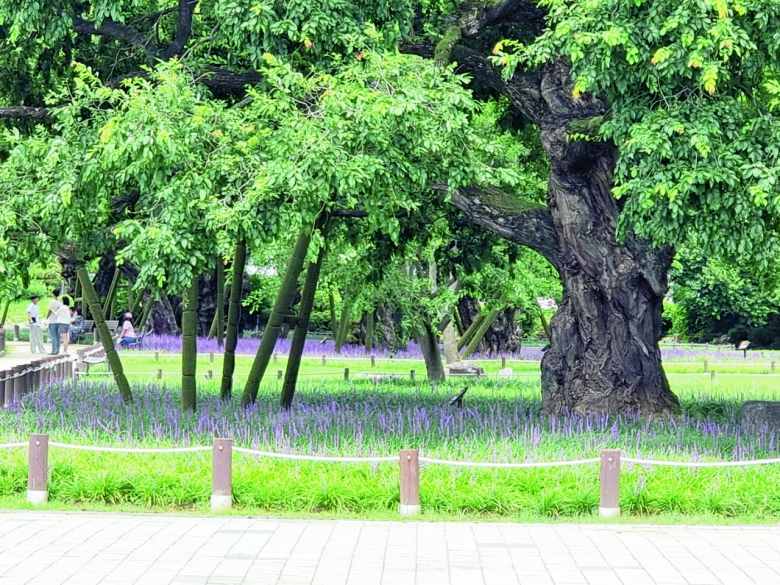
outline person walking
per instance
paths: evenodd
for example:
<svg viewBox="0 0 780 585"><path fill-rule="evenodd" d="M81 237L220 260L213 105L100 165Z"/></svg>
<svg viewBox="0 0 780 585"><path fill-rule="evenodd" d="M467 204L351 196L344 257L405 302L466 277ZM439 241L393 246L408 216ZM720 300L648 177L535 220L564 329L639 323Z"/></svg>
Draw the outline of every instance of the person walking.
<svg viewBox="0 0 780 585"><path fill-rule="evenodd" d="M52 293L52 297L49 302L48 313L47 315L50 341L52 345L52 350L48 355L58 355L60 350L60 341L58 317L57 316L60 309L63 306L59 299L60 293L60 289L54 289Z"/></svg>
<svg viewBox="0 0 780 585"><path fill-rule="evenodd" d="M40 296L34 294L30 299L30 303L27 308L28 321L30 332L30 351L34 354L38 353L42 354L46 353L43 341L43 336L39 316L39 309L38 304Z"/></svg>
<svg viewBox="0 0 780 585"><path fill-rule="evenodd" d="M62 301L62 305L59 310L57 315L58 329L64 354L68 355L68 349L70 341L69 331L71 322L70 307L70 302L67 297L63 297Z"/></svg>

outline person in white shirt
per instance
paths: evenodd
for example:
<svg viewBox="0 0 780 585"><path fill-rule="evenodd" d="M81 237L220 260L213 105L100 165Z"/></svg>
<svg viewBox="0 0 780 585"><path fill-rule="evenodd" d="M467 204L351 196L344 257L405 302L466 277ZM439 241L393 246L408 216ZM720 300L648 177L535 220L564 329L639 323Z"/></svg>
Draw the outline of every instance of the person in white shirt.
<svg viewBox="0 0 780 585"><path fill-rule="evenodd" d="M60 336L64 354L68 355L68 349L70 341L70 336L69 332L71 320L70 313L70 302L67 297L63 297L61 306L57 313L58 332Z"/></svg>
<svg viewBox="0 0 780 585"><path fill-rule="evenodd" d="M52 297L49 303L49 307L47 317L49 324L49 335L52 346L52 350L49 355L59 355L60 345L59 324L58 323L57 315L61 307L63 306L59 299L60 293L60 289L55 289L52 293Z"/></svg>
<svg viewBox="0 0 780 585"><path fill-rule="evenodd" d="M45 353L42 330L39 317L39 309L38 305L39 299L39 295L34 295L29 299L31 301L26 310L28 316L28 320L30 332L30 350L32 354L41 353Z"/></svg>

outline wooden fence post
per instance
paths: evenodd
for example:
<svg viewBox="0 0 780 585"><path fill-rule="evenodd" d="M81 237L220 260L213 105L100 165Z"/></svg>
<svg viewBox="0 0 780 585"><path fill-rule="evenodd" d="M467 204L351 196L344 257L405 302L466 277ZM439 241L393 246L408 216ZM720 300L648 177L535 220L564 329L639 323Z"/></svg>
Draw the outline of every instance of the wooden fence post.
<svg viewBox="0 0 780 585"><path fill-rule="evenodd" d="M620 515L619 498L620 466L621 450L602 450L601 455L600 482L600 493L599 516L604 517L612 517Z"/></svg>
<svg viewBox="0 0 780 585"><path fill-rule="evenodd" d="M415 370L411 370L410 373L410 378L411 382L414 382L415 380Z"/></svg>
<svg viewBox="0 0 780 585"><path fill-rule="evenodd" d="M47 478L48 480L48 435L42 434L31 434L29 446L29 457L27 501L35 505L44 503L48 501Z"/></svg>
<svg viewBox="0 0 780 585"><path fill-rule="evenodd" d="M708 362L705 360L703 363L703 373L708 373Z"/></svg>
<svg viewBox="0 0 780 585"><path fill-rule="evenodd" d="M349 368L345 368L344 373L344 380L347 381L349 380Z"/></svg>
<svg viewBox="0 0 780 585"><path fill-rule="evenodd" d="M0 370L0 407L4 407L6 408L11 405L6 403L5 390L6 383L5 379L9 374L5 371Z"/></svg>
<svg viewBox="0 0 780 585"><path fill-rule="evenodd" d="M159 351L156 351L155 354L155 362L159 362Z"/></svg>
<svg viewBox="0 0 780 585"><path fill-rule="evenodd" d="M371 355L371 368L376 367L376 359L374 355Z"/></svg>
<svg viewBox="0 0 780 585"><path fill-rule="evenodd" d="M400 508L399 513L403 516L419 514L421 510L419 494L419 451L416 449L400 450Z"/></svg>
<svg viewBox="0 0 780 585"><path fill-rule="evenodd" d="M771 363L771 372L774 374L776 370L776 361L773 360Z"/></svg>
<svg viewBox="0 0 780 585"><path fill-rule="evenodd" d="M325 355L323 355L321 359L322 359L322 365L325 366L327 364L327 360Z"/></svg>
<svg viewBox="0 0 780 585"><path fill-rule="evenodd" d="M215 360L214 353L212 352L210 352L210 363L212 363L213 364Z"/></svg>
<svg viewBox="0 0 780 585"><path fill-rule="evenodd" d="M162 369L158 369L157 372L157 378L161 380L163 377L163 373Z"/></svg>
<svg viewBox="0 0 780 585"><path fill-rule="evenodd" d="M13 381L13 389L14 402L19 402L24 394L24 380L21 374L24 370L26 366L22 365L23 366L17 366L13 368L13 374L15 377Z"/></svg>
<svg viewBox="0 0 780 585"><path fill-rule="evenodd" d="M501 368L504 369L506 368L506 358L507 357L503 356L501 358Z"/></svg>
<svg viewBox="0 0 780 585"><path fill-rule="evenodd" d="M277 375L277 376L280 381L283 377L283 372L282 370L278 370Z"/></svg>
<svg viewBox="0 0 780 585"><path fill-rule="evenodd" d="M229 509L232 505L232 439L227 439L215 438L213 442L213 456L211 508L213 511Z"/></svg>

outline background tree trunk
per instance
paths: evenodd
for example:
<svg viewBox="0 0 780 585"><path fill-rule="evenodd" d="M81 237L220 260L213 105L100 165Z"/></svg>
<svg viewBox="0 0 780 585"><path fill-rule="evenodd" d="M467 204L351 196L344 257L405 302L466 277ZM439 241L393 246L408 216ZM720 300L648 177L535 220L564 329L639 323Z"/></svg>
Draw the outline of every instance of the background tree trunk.
<svg viewBox="0 0 780 585"><path fill-rule="evenodd" d="M265 329L243 393L241 402L244 407L256 400L260 384L272 356L273 351L283 325L285 316L290 312L293 300L297 292L297 282L303 267L311 237L311 229L304 227L300 233L289 261L270 317Z"/></svg>
<svg viewBox="0 0 780 585"><path fill-rule="evenodd" d="M457 335L452 320L450 320L444 330L442 335L444 344L445 357L447 364L450 364L460 360L457 347Z"/></svg>
<svg viewBox="0 0 780 585"><path fill-rule="evenodd" d="M196 401L197 347L198 307L198 280L197 277L184 293L183 298L182 332L182 408L186 411L194 411L196 407Z"/></svg>
<svg viewBox="0 0 780 585"><path fill-rule="evenodd" d="M340 354L341 350L347 339L351 326L351 313L354 300L354 296L347 292L342 298L342 310L340 318L338 330L335 342L335 353Z"/></svg>
<svg viewBox="0 0 780 585"><path fill-rule="evenodd" d="M306 274L302 298L291 344L281 397L281 406L286 409L291 407L295 392L304 347L308 331L309 323L322 264L325 254L325 250L323 246L319 251L317 263L309 263Z"/></svg>
<svg viewBox="0 0 780 585"><path fill-rule="evenodd" d="M331 331L333 336L334 342L338 334L338 322L336 314L335 303L335 298L332 290L329 294L329 306L331 326Z"/></svg>
<svg viewBox="0 0 780 585"><path fill-rule="evenodd" d="M224 336L224 320L225 290L225 277L224 264L219 255L217 255L216 262L217 294L217 305L215 318L217 322L217 341L218 347L222 348Z"/></svg>
<svg viewBox="0 0 780 585"><path fill-rule="evenodd" d="M129 383L124 373L120 358L115 348L114 342L105 320L98 297L87 272L86 265L82 264L77 267L77 275L81 283L84 296L93 316L96 330L106 353L106 358L122 398L126 402L132 401L133 397Z"/></svg>
<svg viewBox="0 0 780 585"><path fill-rule="evenodd" d="M418 340L425 363L428 379L430 381L441 381L445 380L445 373L442 361L437 337L433 327L427 321L423 321L423 332L418 336Z"/></svg>
<svg viewBox="0 0 780 585"><path fill-rule="evenodd" d="M4 326L6 321L9 308L11 302L10 298L4 302L3 307L2 313L0 316L0 327Z"/></svg>
<svg viewBox="0 0 780 585"><path fill-rule="evenodd" d="M644 413L668 413L678 410L678 400L672 393L661 365L660 348L662 300L667 290L667 276L672 257L671 249L653 247L651 243L628 234L624 243L617 242L616 231L620 208L612 193L614 168L618 151L612 144L571 140L569 133L573 118L589 119L605 108L594 97L578 100L572 98L568 63L562 60L547 68L542 83L551 114L541 128L542 144L551 162L548 189L548 204L558 241L563 300L550 325L550 347L542 360L542 387L544 410L549 413L613 413L637 411Z"/></svg>
<svg viewBox="0 0 780 585"><path fill-rule="evenodd" d="M246 242L240 241L237 245L233 264L227 325L227 332L225 350L223 360L223 369L221 383L220 398L227 400L232 396L232 385L235 366L235 354L238 338L238 325L243 277L246 260Z"/></svg>
<svg viewBox="0 0 780 585"><path fill-rule="evenodd" d="M374 345L374 332L375 328L374 315L373 309L366 312L366 322L365 345L365 350L368 355L373 351Z"/></svg>
<svg viewBox="0 0 780 585"><path fill-rule="evenodd" d="M375 323L375 342L377 346L385 349L396 350L396 330L395 311L392 307L385 305L381 305L376 308L375 314L376 318Z"/></svg>

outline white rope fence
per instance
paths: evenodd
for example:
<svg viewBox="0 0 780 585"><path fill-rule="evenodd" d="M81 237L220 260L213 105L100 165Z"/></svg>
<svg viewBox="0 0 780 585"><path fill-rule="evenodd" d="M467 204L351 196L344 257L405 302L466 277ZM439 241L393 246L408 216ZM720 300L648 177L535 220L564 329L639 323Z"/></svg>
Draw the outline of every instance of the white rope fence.
<svg viewBox="0 0 780 585"><path fill-rule="evenodd" d="M519 469L569 467L600 464L599 476L600 498L599 515L604 516L614 516L620 513L619 502L621 463L649 466L665 466L683 468L725 468L775 464L780 463L780 458L739 461L706 462L696 461L668 461L623 457L621 451L616 449L603 449L600 457L565 461L510 463L512 462L484 462L447 460L421 456L418 449L402 449L398 456L346 457L278 453L233 446L233 439L215 438L212 447L202 446L171 448L141 448L107 447L50 442L46 434L32 434L29 443L20 442L0 444L0 449L29 447L28 485L27 500L35 505L48 500L47 484L49 475L48 456L49 446L80 451L134 454L168 454L212 452L212 487L211 506L214 511L232 507L232 452L256 457L330 463L400 463L400 513L404 515L420 513L419 480L421 464L476 468Z"/></svg>
<svg viewBox="0 0 780 585"><path fill-rule="evenodd" d="M343 457L325 456L303 455L287 454L261 451L238 447L233 447L232 450L240 453L262 457L285 459L330 462L359 463L368 463L395 462L399 461L399 456L373 457Z"/></svg>

